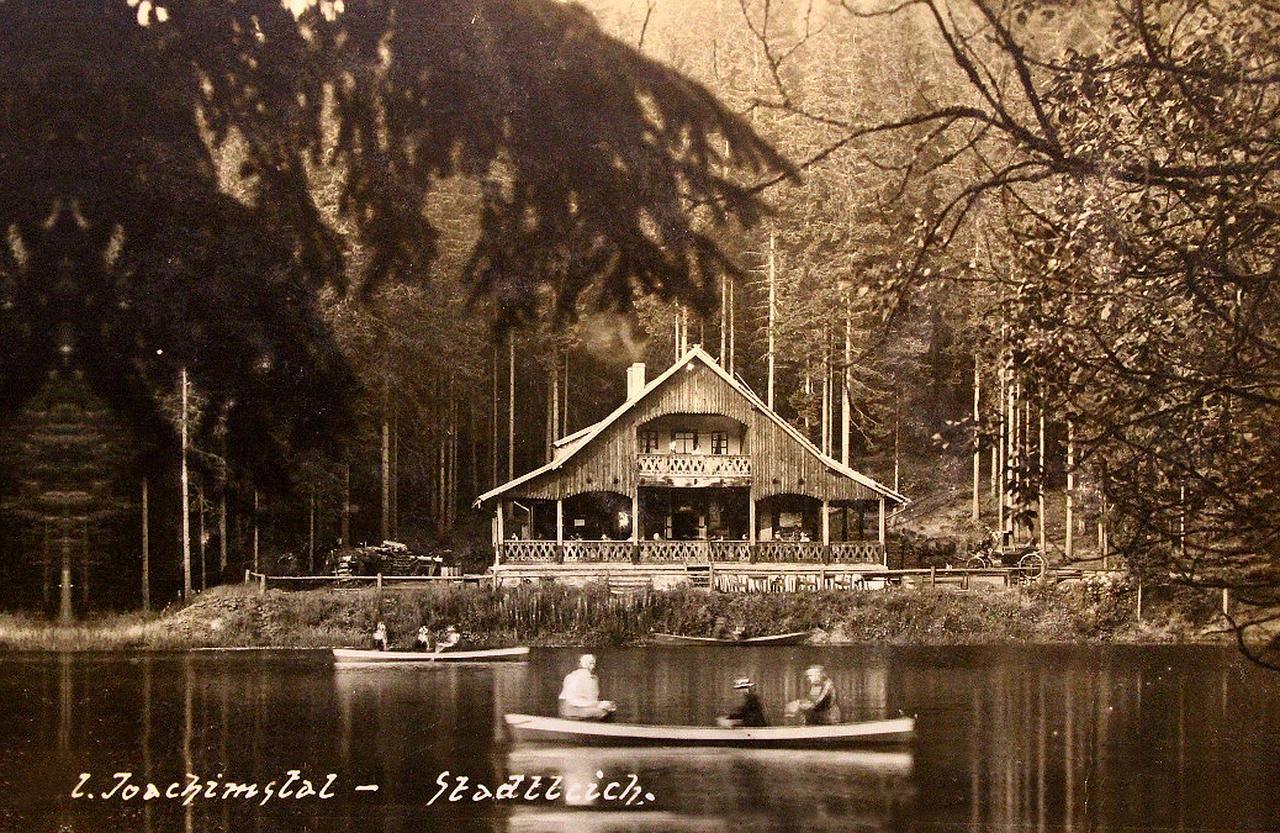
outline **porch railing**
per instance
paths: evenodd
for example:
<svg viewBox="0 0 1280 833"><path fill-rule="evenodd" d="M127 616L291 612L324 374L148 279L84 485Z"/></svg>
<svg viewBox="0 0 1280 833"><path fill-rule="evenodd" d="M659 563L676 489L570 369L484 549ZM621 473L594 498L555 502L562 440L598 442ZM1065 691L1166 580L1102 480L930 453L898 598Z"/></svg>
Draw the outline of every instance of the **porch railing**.
<svg viewBox="0 0 1280 833"><path fill-rule="evenodd" d="M509 540L503 542L501 548L501 561L508 563L517 563L556 562L558 558L557 545L556 541L538 540Z"/></svg>
<svg viewBox="0 0 1280 833"><path fill-rule="evenodd" d="M755 562L824 562L824 554L823 545L819 542L789 541L769 541L757 543L755 551Z"/></svg>
<svg viewBox="0 0 1280 833"><path fill-rule="evenodd" d="M661 563L672 562L696 562L708 560L709 552L706 541L691 540L687 541L643 541L639 542L641 562Z"/></svg>
<svg viewBox="0 0 1280 833"><path fill-rule="evenodd" d="M631 561L635 545L629 541L597 540L583 541L564 541L562 553L564 563L593 562L622 562Z"/></svg>
<svg viewBox="0 0 1280 833"><path fill-rule="evenodd" d="M640 563L705 563L709 562L802 563L828 563L837 564L866 563L879 564L884 558L882 546L876 541L835 542L826 547L819 542L793 541L768 541L751 544L745 541L690 540L668 541L641 540L637 543L612 540L569 540L560 544L549 540L509 540L502 543L500 558L503 563L555 563L632 562L638 549Z"/></svg>
<svg viewBox="0 0 1280 833"><path fill-rule="evenodd" d="M830 563L880 563L884 557L884 547L876 540L864 540L863 541L841 542L834 542L830 544Z"/></svg>

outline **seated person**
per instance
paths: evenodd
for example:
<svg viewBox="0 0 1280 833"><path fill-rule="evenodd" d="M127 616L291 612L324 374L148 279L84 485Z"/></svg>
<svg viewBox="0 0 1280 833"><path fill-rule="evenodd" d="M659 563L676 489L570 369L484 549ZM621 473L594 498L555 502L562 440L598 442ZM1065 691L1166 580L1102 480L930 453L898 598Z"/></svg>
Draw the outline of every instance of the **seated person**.
<svg viewBox="0 0 1280 833"><path fill-rule="evenodd" d="M416 650L423 651L430 651L431 647L430 631L425 624L420 626L417 632L415 646Z"/></svg>
<svg viewBox="0 0 1280 833"><path fill-rule="evenodd" d="M610 701L600 699L598 679L595 674L596 660L593 654L583 654L579 660L579 667L566 676L559 697L559 713L561 717L583 720L606 720L611 717L616 706Z"/></svg>
<svg viewBox="0 0 1280 833"><path fill-rule="evenodd" d="M753 681L746 677L740 677L734 683L734 689L740 693L740 698L736 706L724 716L718 718L717 723L722 726L731 727L764 727L769 725L763 710L762 704L756 692Z"/></svg>
<svg viewBox="0 0 1280 833"><path fill-rule="evenodd" d="M452 648L459 644L461 640L461 635L457 628L451 624L446 629L445 633L435 647L436 652L444 651Z"/></svg>
<svg viewBox="0 0 1280 833"><path fill-rule="evenodd" d="M382 651L388 650L388 635L385 623L379 621L376 626L373 635L373 642L376 649Z"/></svg>
<svg viewBox="0 0 1280 833"><path fill-rule="evenodd" d="M795 703L795 710L805 725L829 725L841 722L841 716L833 681L827 676L823 667L818 664L807 669L806 678L809 687L808 697Z"/></svg>

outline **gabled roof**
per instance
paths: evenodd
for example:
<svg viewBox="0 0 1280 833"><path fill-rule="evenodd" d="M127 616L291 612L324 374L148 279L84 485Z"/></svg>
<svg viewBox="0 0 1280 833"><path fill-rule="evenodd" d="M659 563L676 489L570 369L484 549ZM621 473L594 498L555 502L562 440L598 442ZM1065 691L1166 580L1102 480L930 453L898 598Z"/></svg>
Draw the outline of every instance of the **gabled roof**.
<svg viewBox="0 0 1280 833"><path fill-rule="evenodd" d="M638 395L629 399L600 421L568 435L557 442L553 460L479 496L474 503L476 507L518 486L558 469L678 372L696 360L703 363L742 396L758 411L780 426L808 452L830 469L855 481L890 500L903 504L909 502L903 495L824 454L800 431L767 406L750 388L724 370L715 359L698 345L694 345L676 362L645 385Z"/></svg>

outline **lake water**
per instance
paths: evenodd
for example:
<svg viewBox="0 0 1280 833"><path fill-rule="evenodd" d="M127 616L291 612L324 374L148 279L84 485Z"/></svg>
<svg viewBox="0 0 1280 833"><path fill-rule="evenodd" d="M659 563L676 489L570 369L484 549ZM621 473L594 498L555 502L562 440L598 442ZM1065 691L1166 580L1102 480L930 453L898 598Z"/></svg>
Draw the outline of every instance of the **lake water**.
<svg viewBox="0 0 1280 833"><path fill-rule="evenodd" d="M1229 649L1204 647L871 649L870 648L653 648L598 651L603 694L619 701L621 719L658 723L708 723L725 707L735 675L752 675L772 716L800 692L801 673L810 663L825 663L836 682L846 716L862 718L917 714L919 739L909 748L875 753L651 750L509 749L501 738L501 714L511 711L552 713L562 676L575 664L576 651L535 649L528 664L336 671L323 654L250 652L64 656L25 655L0 658L0 830L99 833L123 831L605 831L1090 830L1280 831L1280 677L1252 667ZM561 793L574 791L573 800L486 800L474 785L496 786L519 773L524 796L533 776L560 777ZM200 796L142 799L147 781L163 792L190 771L202 777ZM274 797L222 796L228 783L265 785L274 779ZM289 796L306 780L330 797L280 798L279 787L296 768ZM608 800L584 797L590 782L619 785Z"/></svg>

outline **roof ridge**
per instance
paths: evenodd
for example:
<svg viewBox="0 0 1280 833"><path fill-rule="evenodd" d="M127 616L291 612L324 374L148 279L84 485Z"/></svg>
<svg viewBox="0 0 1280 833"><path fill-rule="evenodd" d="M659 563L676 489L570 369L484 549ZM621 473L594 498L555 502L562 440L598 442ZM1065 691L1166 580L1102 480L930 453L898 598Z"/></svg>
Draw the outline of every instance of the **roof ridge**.
<svg viewBox="0 0 1280 833"><path fill-rule="evenodd" d="M589 445L594 438L676 373L695 359L699 359L749 401L755 407L779 425L807 451L833 470L887 497L893 498L904 504L909 502L903 495L825 454L794 426L766 404L747 384L731 375L699 344L693 344L680 358L652 380L634 397L628 398L604 418L563 439L577 442L573 447L566 441L567 452L520 476L493 488L477 497L472 506L478 507L485 501L534 478L559 468L579 451Z"/></svg>

